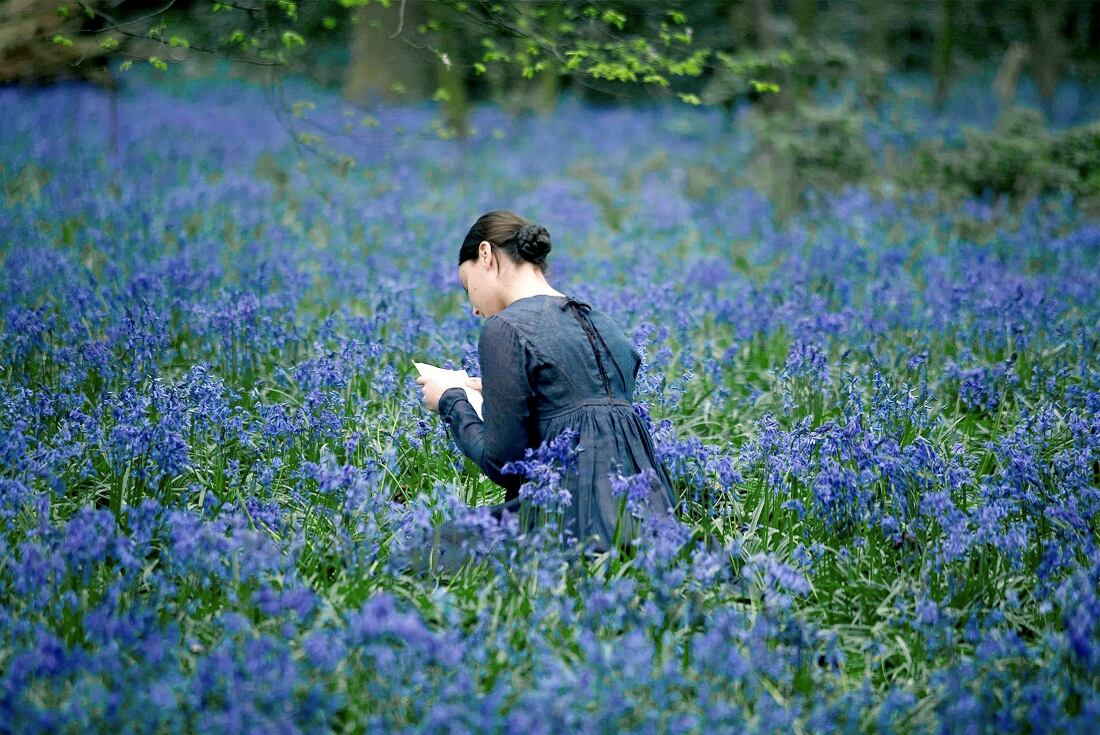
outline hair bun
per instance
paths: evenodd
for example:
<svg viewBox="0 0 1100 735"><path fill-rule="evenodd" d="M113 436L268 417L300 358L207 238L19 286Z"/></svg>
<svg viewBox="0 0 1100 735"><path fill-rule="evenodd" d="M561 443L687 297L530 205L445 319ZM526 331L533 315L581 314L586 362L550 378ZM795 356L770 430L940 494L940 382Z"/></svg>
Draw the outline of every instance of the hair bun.
<svg viewBox="0 0 1100 735"><path fill-rule="evenodd" d="M545 227L535 224L525 224L513 236L518 254L525 260L538 264L542 262L551 250L551 244L549 232Z"/></svg>

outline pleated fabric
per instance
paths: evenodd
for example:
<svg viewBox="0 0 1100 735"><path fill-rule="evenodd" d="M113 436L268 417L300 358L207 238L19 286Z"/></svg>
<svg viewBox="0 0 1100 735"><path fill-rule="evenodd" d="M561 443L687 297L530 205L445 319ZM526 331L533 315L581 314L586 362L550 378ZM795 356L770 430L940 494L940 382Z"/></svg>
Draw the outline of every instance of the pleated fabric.
<svg viewBox="0 0 1100 735"><path fill-rule="evenodd" d="M615 537L618 523L618 538L628 540L637 533L637 522L633 515L624 509L624 499L613 495L612 477L617 473L627 477L651 468L659 481L650 487L643 502L643 508L648 513L666 514L675 504L674 490L665 467L657 459L652 439L642 418L635 411L628 400L596 398L587 400L572 410L547 420L543 426L544 436L556 436L568 428L578 432L577 473L566 475L565 483L569 488L573 503L564 516L575 537L592 539L593 547L605 551Z"/></svg>

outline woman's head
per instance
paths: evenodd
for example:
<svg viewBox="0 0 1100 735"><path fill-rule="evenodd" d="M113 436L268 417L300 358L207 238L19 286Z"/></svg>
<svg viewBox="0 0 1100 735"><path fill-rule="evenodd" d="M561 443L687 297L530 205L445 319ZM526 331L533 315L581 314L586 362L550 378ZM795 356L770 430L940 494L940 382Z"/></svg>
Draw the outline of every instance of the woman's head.
<svg viewBox="0 0 1100 735"><path fill-rule="evenodd" d="M489 316L505 308L516 282L534 277L542 280L547 266L546 258L551 249L550 235L546 228L530 222L508 210L495 210L482 215L469 230L461 246L459 254L459 279L468 293L476 314Z"/></svg>

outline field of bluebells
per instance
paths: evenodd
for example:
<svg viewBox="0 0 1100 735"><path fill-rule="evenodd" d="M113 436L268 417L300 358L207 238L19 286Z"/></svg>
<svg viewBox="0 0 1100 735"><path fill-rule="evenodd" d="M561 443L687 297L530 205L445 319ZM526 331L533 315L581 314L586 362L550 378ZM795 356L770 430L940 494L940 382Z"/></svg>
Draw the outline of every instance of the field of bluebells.
<svg viewBox="0 0 1100 735"><path fill-rule="evenodd" d="M320 91L299 91L329 146L359 161L342 176L305 155L260 90L239 82L134 83L118 98L118 147L110 146L108 97L90 88L0 89L0 732L1006 732L1095 732L1100 712L1100 229L1072 199L958 201L929 192L851 190L817 197L793 218L777 218L767 198L738 182L755 142L712 110L677 107L591 109L567 100L552 117L511 119L489 106L475 111L472 141L439 140L429 106L356 111ZM645 357L635 399L684 500L680 518L644 524L637 555L582 556L542 534L491 525L476 506L500 500L499 490L458 454L442 422L421 403L412 359L476 371L479 325L457 280L457 245L479 213L505 207L546 225L554 238L550 282L614 315ZM457 518L480 534L472 562L451 576L432 575L410 563L443 518ZM883 155L963 122L915 109L909 129L867 121ZM533 475L551 483L566 456L546 450L531 459Z"/></svg>

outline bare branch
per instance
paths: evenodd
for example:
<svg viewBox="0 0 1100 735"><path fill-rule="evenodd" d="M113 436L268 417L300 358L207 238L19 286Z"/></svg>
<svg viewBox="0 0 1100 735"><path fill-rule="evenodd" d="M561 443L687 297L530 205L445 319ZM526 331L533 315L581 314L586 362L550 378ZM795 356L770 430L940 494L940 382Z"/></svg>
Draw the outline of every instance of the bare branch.
<svg viewBox="0 0 1100 735"><path fill-rule="evenodd" d="M405 11L406 0L401 0L399 11L399 21L397 29L389 38L393 38L400 34L402 30L403 26L404 17Z"/></svg>
<svg viewBox="0 0 1100 735"><path fill-rule="evenodd" d="M175 2L175 0L170 0L164 7L149 14L132 20L122 22L103 12L86 4L81 0L76 0L77 4L86 11L98 15L109 22L115 25L97 29L79 29L78 32L85 33L99 33L118 29L128 25L148 20L167 11Z"/></svg>

